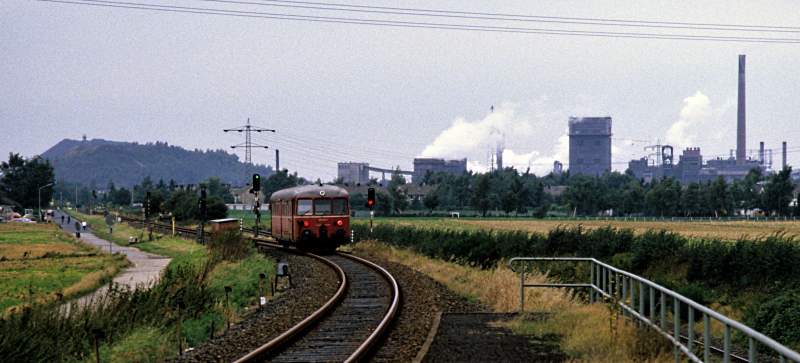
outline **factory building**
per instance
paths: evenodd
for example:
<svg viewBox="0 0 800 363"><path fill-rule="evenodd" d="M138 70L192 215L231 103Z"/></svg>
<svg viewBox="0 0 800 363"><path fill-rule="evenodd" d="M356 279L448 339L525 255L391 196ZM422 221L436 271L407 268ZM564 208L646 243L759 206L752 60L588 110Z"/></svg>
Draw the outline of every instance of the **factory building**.
<svg viewBox="0 0 800 363"><path fill-rule="evenodd" d="M667 177L674 177L682 183L699 182L704 183L722 176L730 182L735 179L743 179L751 168L758 167L764 172L772 168L772 150L765 150L763 141L758 150L746 150L745 55L739 55L737 124L737 138L736 149L731 151L730 157L709 159L704 162L699 148L687 148L680 157L677 165L673 165L672 147L667 145L663 146L659 145L646 147L645 149L653 149L661 151L638 160L631 160L628 166L637 178L643 178L647 181ZM784 153L783 162L785 166L785 156L786 144L784 141L783 146Z"/></svg>
<svg viewBox="0 0 800 363"><path fill-rule="evenodd" d="M458 160L448 160L432 158L414 158L414 164L413 181L416 183L421 183L425 176L428 172L435 173L439 171L457 175L467 171L467 160L466 158Z"/></svg>
<svg viewBox="0 0 800 363"><path fill-rule="evenodd" d="M338 165L338 177L349 183L367 184L369 180L369 172L370 168L368 163L344 162L340 162Z"/></svg>
<svg viewBox="0 0 800 363"><path fill-rule="evenodd" d="M612 121L611 117L569 117L569 170L571 174L585 174L595 176L599 176L611 171L611 127Z"/></svg>

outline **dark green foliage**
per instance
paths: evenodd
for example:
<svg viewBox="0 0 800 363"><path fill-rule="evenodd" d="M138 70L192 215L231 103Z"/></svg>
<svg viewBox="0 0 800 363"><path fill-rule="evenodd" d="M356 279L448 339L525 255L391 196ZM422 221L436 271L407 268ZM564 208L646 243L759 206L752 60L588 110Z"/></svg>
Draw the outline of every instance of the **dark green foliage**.
<svg viewBox="0 0 800 363"><path fill-rule="evenodd" d="M212 265L222 261L229 260L233 261L243 259L255 252L252 245L242 238L242 232L237 229L232 228L228 228L214 235L209 243L209 261Z"/></svg>
<svg viewBox="0 0 800 363"><path fill-rule="evenodd" d="M10 153L8 162L4 161L0 164L0 194L5 196L5 199L12 201L18 206L24 208L36 208L40 200L45 204L50 201L55 189L52 185L47 187L43 187L56 181L53 167L49 161L39 157L35 157L30 159L25 159L18 154Z"/></svg>
<svg viewBox="0 0 800 363"><path fill-rule="evenodd" d="M631 255L631 267L634 273L640 273L646 270L649 265L653 263L657 263L669 259L674 259L679 253L681 248L686 242L685 238L676 233L667 232L666 230L656 231L650 230L636 238L630 249Z"/></svg>
<svg viewBox="0 0 800 363"><path fill-rule="evenodd" d="M224 150L187 150L180 147L161 142L143 144L100 140L80 141L66 139L41 155L52 163L57 178L89 186L92 180L106 181L112 179L117 186L131 187L138 184L144 176L149 175L155 180L174 180L178 184L193 184L210 177L219 177L224 184L242 185L246 182L245 173L246 165L234 154L230 154ZM271 166L254 165L250 173L258 173L264 178L275 173Z"/></svg>
<svg viewBox="0 0 800 363"><path fill-rule="evenodd" d="M800 246L794 241L794 237L788 237L781 234L776 234L771 236L750 240L742 238L733 244L727 242L715 240L703 240L690 244L684 253L684 258L690 262L688 278L693 279L704 279L718 283L745 286L766 286L774 288L797 279L800 268Z"/></svg>
<svg viewBox="0 0 800 363"><path fill-rule="evenodd" d="M745 316L745 324L785 345L797 348L800 344L800 310L800 289L792 289L782 293L776 298L761 305L758 311L750 316Z"/></svg>
<svg viewBox="0 0 800 363"><path fill-rule="evenodd" d="M199 278L199 268L192 266L181 266L165 270L160 283L149 290L142 286L132 290L119 288L115 285L103 296L98 299L103 303L83 306L72 305L70 314L66 314L57 306L47 306L35 305L15 314L10 314L0 322L0 354L4 361L15 362L66 361L70 357L88 357L93 355L92 336L91 329L99 329L106 333L106 340L113 341L131 329L142 326L171 327L177 323L176 301L182 298L186 306L182 313L182 319L197 319L213 306L214 297L206 292L203 283Z"/></svg>

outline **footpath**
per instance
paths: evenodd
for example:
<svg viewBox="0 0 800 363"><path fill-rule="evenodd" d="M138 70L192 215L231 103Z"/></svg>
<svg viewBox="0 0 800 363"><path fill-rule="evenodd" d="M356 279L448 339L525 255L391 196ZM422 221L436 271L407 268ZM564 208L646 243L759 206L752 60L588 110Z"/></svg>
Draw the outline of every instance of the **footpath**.
<svg viewBox="0 0 800 363"><path fill-rule="evenodd" d="M171 260L170 258L141 251L132 247L115 245L109 241L99 238L90 233L94 231L88 227L84 230L80 230L82 241L106 252L113 253L122 253L127 259L133 263L133 266L126 268L119 274L113 278L112 282L117 284L122 288L127 287L134 288L138 285L142 285L149 286L159 279L163 270L164 270ZM67 223L68 215L61 211L56 211L53 219L53 223L58 223L63 230L73 234L76 232L74 222L83 222L72 217L69 223ZM108 289L109 283L94 292L86 295L76 300L77 304L83 304L89 301L96 296L102 296ZM61 223L61 216L64 215L64 224Z"/></svg>

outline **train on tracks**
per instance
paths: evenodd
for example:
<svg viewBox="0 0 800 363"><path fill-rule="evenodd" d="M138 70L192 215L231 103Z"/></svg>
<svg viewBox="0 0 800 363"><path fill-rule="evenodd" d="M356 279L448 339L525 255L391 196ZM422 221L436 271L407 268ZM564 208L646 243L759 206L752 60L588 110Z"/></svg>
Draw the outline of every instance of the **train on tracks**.
<svg viewBox="0 0 800 363"><path fill-rule="evenodd" d="M329 185L304 185L276 191L270 196L271 229L272 237L286 247L293 245L300 249L333 251L338 247L350 241L351 232L350 227L350 201L349 194L345 189Z"/></svg>

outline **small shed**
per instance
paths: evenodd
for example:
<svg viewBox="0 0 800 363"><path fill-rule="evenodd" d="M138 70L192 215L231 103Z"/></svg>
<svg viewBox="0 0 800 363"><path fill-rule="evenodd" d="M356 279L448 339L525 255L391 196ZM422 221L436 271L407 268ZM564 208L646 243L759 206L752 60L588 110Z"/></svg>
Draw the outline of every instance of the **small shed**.
<svg viewBox="0 0 800 363"><path fill-rule="evenodd" d="M230 228L234 228L239 229L239 220L235 218L227 218L225 219L221 219L211 220L211 230L213 233L217 233L225 229Z"/></svg>

